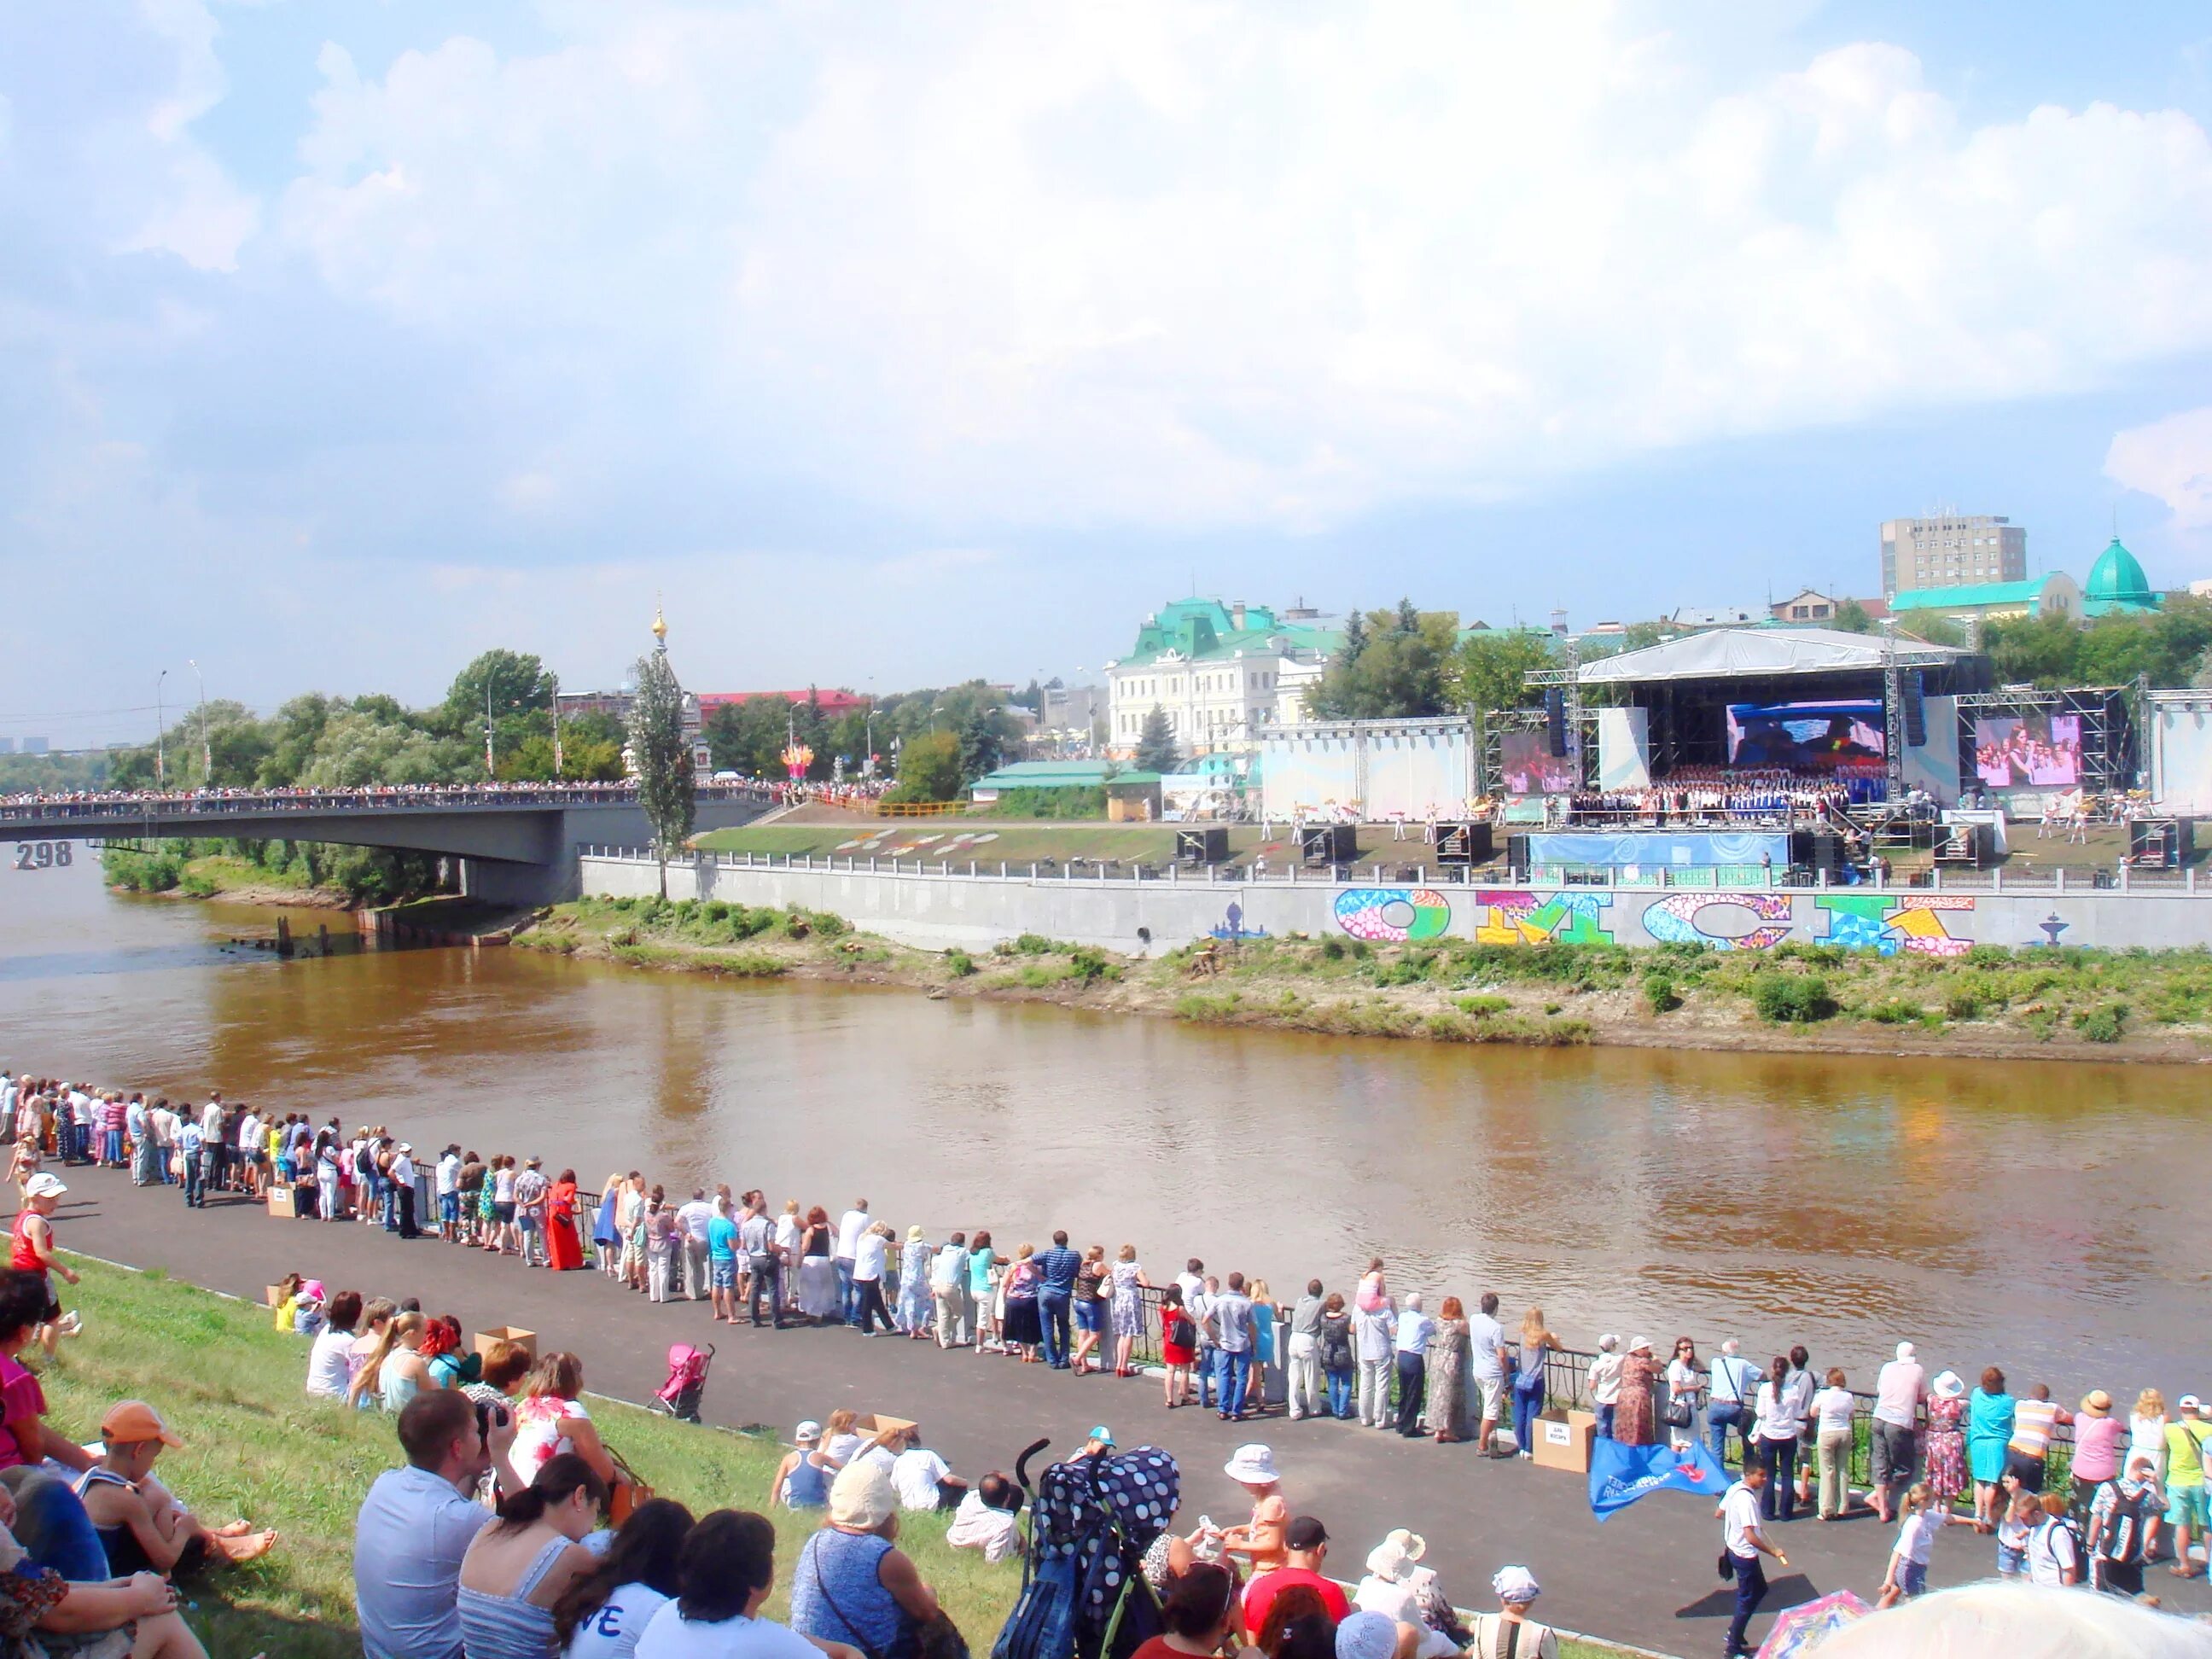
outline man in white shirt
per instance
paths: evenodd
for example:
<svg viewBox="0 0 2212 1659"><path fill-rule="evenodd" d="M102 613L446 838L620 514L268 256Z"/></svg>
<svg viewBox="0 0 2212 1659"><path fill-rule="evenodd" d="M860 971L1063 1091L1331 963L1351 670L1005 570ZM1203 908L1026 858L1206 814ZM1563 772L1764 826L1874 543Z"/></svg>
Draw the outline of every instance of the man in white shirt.
<svg viewBox="0 0 2212 1659"><path fill-rule="evenodd" d="M131 1158L133 1185L152 1184L141 1178L141 1174L149 1165L144 1151L149 1143L148 1111L142 1095L134 1094L125 1106L125 1131L132 1148Z"/></svg>
<svg viewBox="0 0 2212 1659"><path fill-rule="evenodd" d="M447 1242L454 1242L459 1237L459 1182L462 1160L459 1146L450 1143L441 1156L435 1170L435 1194L438 1204L440 1237Z"/></svg>
<svg viewBox="0 0 2212 1659"><path fill-rule="evenodd" d="M545 1261L544 1209L550 1182L542 1170L542 1159L532 1156L514 1184L516 1221L524 1266L543 1266Z"/></svg>
<svg viewBox="0 0 2212 1659"><path fill-rule="evenodd" d="M1620 1335L1607 1332L1598 1338L1598 1352L1589 1365L1587 1382L1595 1418L1595 1436L1607 1440L1613 1437L1625 1358L1619 1352Z"/></svg>
<svg viewBox="0 0 2212 1659"><path fill-rule="evenodd" d="M945 1351L969 1344L974 1338L973 1308L968 1288L968 1251L965 1232L955 1231L938 1254L932 1268L931 1285L933 1297L938 1344Z"/></svg>
<svg viewBox="0 0 2212 1659"><path fill-rule="evenodd" d="M684 1267L685 1295L692 1300L708 1299L710 1293L708 1280L708 1228L714 1212L702 1188L695 1188L690 1200L679 1207L675 1218L682 1238Z"/></svg>
<svg viewBox="0 0 2212 1659"><path fill-rule="evenodd" d="M1729 1430L1735 1428L1741 1443L1747 1466L1751 1461L1749 1411L1755 1400L1759 1378L1754 1368L1740 1356L1740 1343L1731 1337L1723 1343L1711 1367L1707 1425L1710 1447L1717 1461L1726 1464Z"/></svg>
<svg viewBox="0 0 2212 1659"><path fill-rule="evenodd" d="M2027 1574L2031 1584L2057 1588L2081 1584L2083 1576L2082 1543L2069 1514L2065 1496L2053 1492L2042 1495L2043 1516L2029 1534L2026 1551Z"/></svg>
<svg viewBox="0 0 2212 1659"><path fill-rule="evenodd" d="M240 1161L241 1186L250 1197L258 1197L260 1192L262 1153L264 1146L263 1125L258 1114L249 1107L242 1115L235 1142Z"/></svg>
<svg viewBox="0 0 2212 1659"><path fill-rule="evenodd" d="M1422 1434L1421 1418L1425 1393L1425 1345L1436 1322L1423 1310L1422 1299L1418 1292L1409 1292L1405 1298L1403 1310L1397 1320L1395 1338L1398 1390L1396 1431L1403 1437L1418 1437Z"/></svg>
<svg viewBox="0 0 2212 1659"><path fill-rule="evenodd" d="M1750 1653L1746 1643L1747 1626L1767 1594L1768 1586L1759 1556L1771 1555L1782 1567L1789 1565L1787 1557L1764 1537L1759 1495L1767 1478L1764 1468L1755 1464L1746 1466L1741 1478L1729 1487L1714 1514L1723 1523L1723 1549L1735 1583L1735 1605L1724 1649L1728 1659Z"/></svg>
<svg viewBox="0 0 2212 1659"><path fill-rule="evenodd" d="M1477 1447L1478 1455L1492 1455L1492 1439L1503 1410L1504 1334L1500 1322L1495 1317L1500 1301L1496 1292L1486 1292L1480 1300L1480 1314L1469 1321L1473 1376L1481 1395Z"/></svg>
<svg viewBox="0 0 2212 1659"><path fill-rule="evenodd" d="M410 1144L400 1143L396 1149L389 1170L398 1237L410 1239L421 1237L416 1218L416 1170Z"/></svg>
<svg viewBox="0 0 2212 1659"><path fill-rule="evenodd" d="M1891 1521L1900 1494L1913 1479L1917 1457L1917 1413L1926 1391L1926 1373L1917 1359L1914 1345L1908 1341L1898 1343L1895 1358L1880 1368L1869 1443L1870 1501L1884 1523Z"/></svg>
<svg viewBox="0 0 2212 1659"><path fill-rule="evenodd" d="M1358 1421L1381 1429L1389 1426L1389 1378L1396 1320L1395 1309L1387 1297L1373 1309L1357 1311L1353 1322L1355 1352L1358 1368Z"/></svg>
<svg viewBox="0 0 2212 1659"><path fill-rule="evenodd" d="M853 1267L861 1237L872 1224L867 1200L862 1197L840 1218L834 1251L834 1262L842 1316L846 1325L858 1325L857 1300L853 1286Z"/></svg>
<svg viewBox="0 0 2212 1659"><path fill-rule="evenodd" d="M1016 1518L1022 1497L1013 1480L997 1472L987 1475L961 1501L945 1535L951 1547L979 1549L988 1564L1005 1561L1023 1550L1023 1538Z"/></svg>

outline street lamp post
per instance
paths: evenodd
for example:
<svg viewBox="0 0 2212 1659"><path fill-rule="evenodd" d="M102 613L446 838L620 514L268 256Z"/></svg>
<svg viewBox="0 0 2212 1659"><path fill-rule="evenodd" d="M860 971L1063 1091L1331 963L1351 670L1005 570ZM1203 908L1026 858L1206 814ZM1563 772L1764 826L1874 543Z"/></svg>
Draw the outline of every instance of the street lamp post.
<svg viewBox="0 0 2212 1659"><path fill-rule="evenodd" d="M165 668L157 674L156 696L157 700L157 789L166 787L165 730L165 710L163 698L163 684L169 671Z"/></svg>
<svg viewBox="0 0 2212 1659"><path fill-rule="evenodd" d="M204 673L195 659L188 659L188 665L193 669L198 682L198 715L202 741L203 762L203 788L211 786L211 749L209 736Z"/></svg>
<svg viewBox="0 0 2212 1659"><path fill-rule="evenodd" d="M495 671L488 669L485 683L485 715L484 719L485 763L488 781L495 772L493 695Z"/></svg>
<svg viewBox="0 0 2212 1659"><path fill-rule="evenodd" d="M557 675L551 676L552 699L551 703L551 719L554 760L556 782L564 774L565 769L558 705L559 698Z"/></svg>

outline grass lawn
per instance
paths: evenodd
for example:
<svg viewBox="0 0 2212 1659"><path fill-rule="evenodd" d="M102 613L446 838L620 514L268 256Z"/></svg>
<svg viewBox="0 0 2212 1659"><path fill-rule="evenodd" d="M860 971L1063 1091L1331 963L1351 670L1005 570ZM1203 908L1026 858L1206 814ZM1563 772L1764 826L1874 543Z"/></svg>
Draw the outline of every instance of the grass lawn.
<svg viewBox="0 0 2212 1659"><path fill-rule="evenodd" d="M217 1522L240 1516L281 1531L279 1546L261 1561L227 1571L198 1589L186 1614L215 1659L243 1659L260 1652L291 1659L359 1659L351 1580L352 1525L361 1498L378 1473L399 1462L390 1420L379 1413L353 1413L304 1398L305 1341L272 1331L269 1312L152 1273L141 1274L77 1259L83 1282L69 1295L88 1327L41 1375L55 1425L88 1440L109 1404L124 1397L152 1401L185 1444L164 1455L159 1474L204 1519ZM683 1501L696 1514L727 1506L769 1514L780 1532L779 1574L785 1584L811 1524L765 1503L766 1486L783 1451L772 1439L688 1425L595 1398L592 1407L604 1435L659 1494ZM1018 1565L992 1566L943 1542L946 1516L906 1514L900 1539L977 1653L987 1653L1019 1589ZM1618 1650L1568 1641L1561 1648L1569 1659L1600 1659ZM779 1589L769 1616L787 1616L787 1592Z"/></svg>
<svg viewBox="0 0 2212 1659"><path fill-rule="evenodd" d="M84 1284L70 1295L88 1328L42 1375L56 1426L89 1441L107 1407L118 1398L144 1397L156 1405L185 1446L164 1455L159 1474L202 1516L218 1523L240 1515L282 1533L270 1556L201 1585L189 1619L216 1659L262 1653L294 1659L359 1659L350 1571L354 1516L374 1477L400 1462L389 1418L346 1412L304 1398L305 1341L273 1332L269 1312L163 1278L78 1261ZM811 1526L789 1511L770 1509L764 1492L784 1449L770 1439L675 1422L631 1407L594 1400L592 1407L605 1437L659 1493L684 1502L696 1514L726 1506L769 1513L780 1532L779 1570L786 1581ZM1019 1589L1018 1565L988 1566L973 1552L954 1552L943 1542L946 1517L907 1515L900 1539L978 1652L987 1651ZM770 1616L783 1618L787 1599L780 1589Z"/></svg>

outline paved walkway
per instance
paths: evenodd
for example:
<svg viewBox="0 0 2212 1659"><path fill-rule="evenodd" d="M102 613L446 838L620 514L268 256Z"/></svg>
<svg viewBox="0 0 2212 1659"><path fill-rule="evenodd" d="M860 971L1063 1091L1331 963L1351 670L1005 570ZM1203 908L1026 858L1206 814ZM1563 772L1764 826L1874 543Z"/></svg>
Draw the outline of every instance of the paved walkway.
<svg viewBox="0 0 2212 1659"><path fill-rule="evenodd" d="M1182 1528L1205 1513L1223 1522L1243 1517L1243 1492L1219 1471L1235 1444L1257 1439L1274 1446L1294 1512L1321 1515L1334 1536L1330 1570L1355 1580L1367 1550L1395 1526L1422 1533L1445 1588L1462 1606L1487 1607L1490 1575L1509 1561L1529 1565L1545 1588L1542 1616L1568 1628L1676 1656L1719 1651L1732 1594L1712 1576L1718 1529L1704 1499L1662 1492L1598 1526L1579 1477L1342 1424L1280 1418L1231 1425L1197 1407L1167 1413L1157 1381L1074 1376L1004 1358L833 1328L758 1332L710 1323L703 1304L657 1306L591 1272L557 1275L427 1239L406 1243L356 1223L273 1222L258 1205L216 1198L205 1212L186 1212L175 1188L135 1188L121 1171L74 1170L57 1229L62 1244L255 1300L287 1270L376 1294L419 1297L427 1312L455 1314L467 1332L502 1323L536 1330L540 1345L578 1352L593 1390L641 1401L662 1382L668 1344L714 1342L720 1351L705 1391L704 1417L724 1426L768 1425L787 1437L793 1423L843 1406L911 1417L963 1477L1006 1468L1027 1443L1047 1435L1064 1454L1103 1421L1125 1446L1150 1441L1175 1453L1183 1470ZM1831 1525L1804 1520L1778 1530L1792 1568L1774 1572L1768 1612L1847 1587L1871 1600L1881 1580L1892 1534L1869 1517ZM1930 1581L1942 1587L1993 1571L1994 1541L1954 1528L1938 1541ZM2203 1612L2212 1596L2156 1571L2166 1604ZM731 1492L732 1504L760 1508L765 1493ZM968 1632L981 1652L994 1632Z"/></svg>

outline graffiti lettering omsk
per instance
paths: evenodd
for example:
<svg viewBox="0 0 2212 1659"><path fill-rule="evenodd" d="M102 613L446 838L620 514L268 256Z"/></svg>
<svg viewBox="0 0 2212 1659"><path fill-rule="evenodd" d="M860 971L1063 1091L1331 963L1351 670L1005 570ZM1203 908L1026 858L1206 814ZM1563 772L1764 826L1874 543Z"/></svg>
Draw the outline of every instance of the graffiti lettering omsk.
<svg viewBox="0 0 2212 1659"><path fill-rule="evenodd" d="M1601 915L1613 903L1610 892L1565 891L1542 895L1528 890L1479 890L1475 898L1481 912L1474 934L1478 943L1498 945L1536 945L1552 941L1582 944L1612 944L1614 935L1602 924Z"/></svg>
<svg viewBox="0 0 2212 1659"><path fill-rule="evenodd" d="M1972 896L1875 895L1821 892L1815 898L1816 907L1826 915L1827 927L1819 941L1847 949L1874 951L1885 957L1903 953L1942 957L1963 957L1972 948L1972 939L1952 936L1944 923L1944 912L1972 914L1977 902Z"/></svg>
<svg viewBox="0 0 2212 1659"><path fill-rule="evenodd" d="M1765 950L1785 939L1791 930L1792 908L1790 897L1777 894L1747 893L1681 892L1652 902L1643 914L1643 927L1651 939L1664 943L1700 944L1723 950Z"/></svg>
<svg viewBox="0 0 2212 1659"><path fill-rule="evenodd" d="M1449 927L1450 918L1449 901L1436 890L1397 888L1353 888L1339 893L1334 908L1336 922L1345 933L1357 939L1376 943L1416 942L1442 936Z"/></svg>

